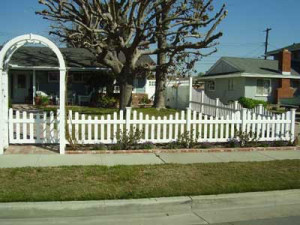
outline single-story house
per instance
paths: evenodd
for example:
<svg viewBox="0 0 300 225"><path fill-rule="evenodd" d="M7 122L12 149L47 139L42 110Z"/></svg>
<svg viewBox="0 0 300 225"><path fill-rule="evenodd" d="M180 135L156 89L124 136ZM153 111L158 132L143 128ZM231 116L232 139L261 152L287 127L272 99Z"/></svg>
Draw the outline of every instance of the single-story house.
<svg viewBox="0 0 300 225"><path fill-rule="evenodd" d="M37 47L25 46L27 47L22 47L15 52L9 64L9 93L11 102L20 104L25 103L30 104L34 103L34 97L40 93L59 99L59 80L58 61L54 53L49 48L43 47ZM74 48L60 48L61 51L65 59L68 71L68 98L71 98L72 103L78 103L78 96L90 96L93 91L101 91L105 90L105 80L101 79L103 74L109 70L105 67L97 62L93 54L86 49ZM144 94L149 92L149 95L154 95L155 83L148 81L145 76L140 76L134 82L134 88L133 93L140 93ZM153 60L148 56L142 56L137 63L142 64L154 64ZM115 91L118 92L118 87L115 81ZM125 56L120 55L121 59Z"/></svg>
<svg viewBox="0 0 300 225"><path fill-rule="evenodd" d="M237 100L241 97L245 97L259 100L263 100L272 103L278 103L279 99L292 97L299 91L300 83L300 67L299 63L295 64L291 64L291 53L287 50L283 50L278 56L277 60L269 60L250 58L227 57L223 57L218 60L200 80L205 81L205 91L206 95L213 99L218 98L224 103Z"/></svg>

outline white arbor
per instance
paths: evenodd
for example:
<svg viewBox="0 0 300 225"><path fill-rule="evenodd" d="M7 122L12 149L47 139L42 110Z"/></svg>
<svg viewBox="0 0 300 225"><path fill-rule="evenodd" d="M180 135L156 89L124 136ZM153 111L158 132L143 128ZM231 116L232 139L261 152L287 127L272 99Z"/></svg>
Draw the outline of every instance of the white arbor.
<svg viewBox="0 0 300 225"><path fill-rule="evenodd" d="M0 112L0 154L3 154L5 148L7 148L9 144L8 135L8 100L9 96L8 89L8 78L9 62L12 56L16 51L18 49L26 44L41 44L51 49L55 53L57 57L59 62L60 80L60 111L59 126L60 154L64 154L65 150L66 143L65 134L65 93L66 71L66 67L64 59L62 54L57 46L53 42L46 38L39 35L29 34L19 36L11 40L3 46L0 52L0 103L1 107Z"/></svg>

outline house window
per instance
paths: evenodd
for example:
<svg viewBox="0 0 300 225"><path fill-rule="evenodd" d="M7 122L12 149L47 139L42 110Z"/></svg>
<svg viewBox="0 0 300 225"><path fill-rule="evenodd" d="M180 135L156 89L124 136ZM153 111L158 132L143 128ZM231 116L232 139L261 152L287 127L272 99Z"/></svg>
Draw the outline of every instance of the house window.
<svg viewBox="0 0 300 225"><path fill-rule="evenodd" d="M233 79L229 79L228 82L228 91L233 91L234 89L234 80Z"/></svg>
<svg viewBox="0 0 300 225"><path fill-rule="evenodd" d="M208 81L207 83L207 87L209 91L215 91L215 81Z"/></svg>
<svg viewBox="0 0 300 225"><path fill-rule="evenodd" d="M153 80L149 81L149 86L154 87L156 85L156 81L151 81Z"/></svg>
<svg viewBox="0 0 300 225"><path fill-rule="evenodd" d="M271 92L271 80L263 79L258 79L257 81L257 85L256 94L259 96L269 96Z"/></svg>
<svg viewBox="0 0 300 225"><path fill-rule="evenodd" d="M59 82L59 73L57 72L50 71L52 72L48 72L48 82Z"/></svg>

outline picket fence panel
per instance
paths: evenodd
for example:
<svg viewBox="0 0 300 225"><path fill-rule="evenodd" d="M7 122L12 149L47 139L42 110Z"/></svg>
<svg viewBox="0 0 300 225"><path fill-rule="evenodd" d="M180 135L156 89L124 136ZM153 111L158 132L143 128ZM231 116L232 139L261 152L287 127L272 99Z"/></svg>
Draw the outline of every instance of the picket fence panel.
<svg viewBox="0 0 300 225"><path fill-rule="evenodd" d="M200 90L200 91L193 88L192 90L192 94L190 104L190 108L198 112L202 112L204 114L216 117L226 117L227 115L231 116L237 112L240 111L240 113L243 109L242 105L237 101L232 102L234 103L228 104L223 104L218 98L214 99L209 98L206 94L204 90ZM271 112L266 109L261 105L258 106L252 109L246 109L249 111L258 115L271 117L277 114Z"/></svg>
<svg viewBox="0 0 300 225"><path fill-rule="evenodd" d="M159 117L150 117L141 113L137 114L136 110L131 113L131 109L127 109L126 113L122 111L116 113L111 117L110 115L98 117L87 116L83 114L81 115L77 112L69 111L69 117L68 121L69 131L69 135L74 143L81 144L112 144L117 143L117 136L125 132L141 132L141 143L149 142L154 143L167 143L177 141L185 133L190 135L196 141L200 143L211 142L209 143L226 142L236 138L238 132L247 134L258 141L289 141L294 139L294 132L295 112L291 111L283 114L271 117L259 115L253 112L245 110L238 111L231 115L217 117L210 116L188 109L174 115Z"/></svg>
<svg viewBox="0 0 300 225"><path fill-rule="evenodd" d="M177 141L186 134L193 138L197 142L202 143L211 142L209 143L227 142L237 138L237 132L247 134L258 141L293 141L295 136L295 110L278 115L268 116L264 116L244 109L236 112L229 115L218 117L211 116L188 109L174 115L160 117L156 117L142 114L127 108L126 112L121 111L112 115L100 116L92 116L70 111L68 112L66 139L69 144L113 144L118 142L118 136L125 133L129 134L139 132L141 136L140 141L142 143L148 142L155 143L168 143ZM59 117L54 112L46 113L29 113L16 111L10 108L9 113L9 140L11 144L34 144L59 143Z"/></svg>

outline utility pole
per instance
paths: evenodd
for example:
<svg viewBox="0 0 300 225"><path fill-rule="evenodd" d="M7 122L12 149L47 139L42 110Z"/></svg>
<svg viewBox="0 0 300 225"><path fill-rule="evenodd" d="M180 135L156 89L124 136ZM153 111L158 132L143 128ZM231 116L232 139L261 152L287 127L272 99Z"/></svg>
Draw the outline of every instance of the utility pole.
<svg viewBox="0 0 300 225"><path fill-rule="evenodd" d="M265 49L265 54L264 58L266 61L267 57L267 54L269 42L269 33L272 29L271 28L267 28L264 32L266 32L266 36Z"/></svg>

